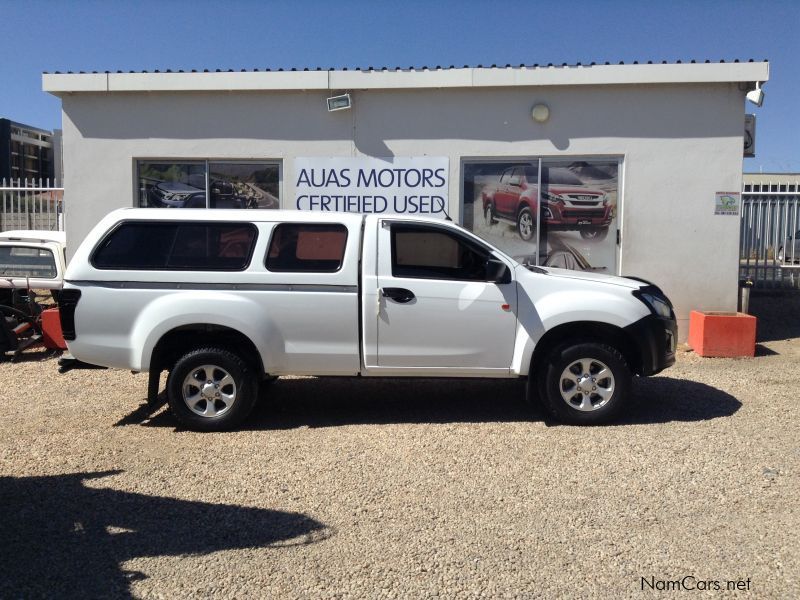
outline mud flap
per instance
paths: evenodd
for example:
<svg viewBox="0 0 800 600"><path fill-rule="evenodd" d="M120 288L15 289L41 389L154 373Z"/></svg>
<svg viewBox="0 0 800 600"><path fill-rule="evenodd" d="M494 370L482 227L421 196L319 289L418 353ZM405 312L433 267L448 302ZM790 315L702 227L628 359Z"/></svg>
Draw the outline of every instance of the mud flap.
<svg viewBox="0 0 800 600"><path fill-rule="evenodd" d="M148 373L147 403L150 408L154 410L164 404L166 400L166 394L159 394L159 387L161 372L161 370L152 369Z"/></svg>

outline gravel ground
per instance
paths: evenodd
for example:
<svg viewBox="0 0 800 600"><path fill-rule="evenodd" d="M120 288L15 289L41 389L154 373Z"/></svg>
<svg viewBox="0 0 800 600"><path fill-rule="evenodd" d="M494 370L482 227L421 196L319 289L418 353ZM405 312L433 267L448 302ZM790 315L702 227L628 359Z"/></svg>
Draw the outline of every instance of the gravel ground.
<svg viewBox="0 0 800 600"><path fill-rule="evenodd" d="M682 351L677 365L656 378L635 381L636 402L622 425L593 428L558 427L521 403L522 387L518 382L282 379L271 386L246 430L222 435L179 431L163 409L149 419L142 407L147 376L118 371L80 371L58 376L54 359L31 352L18 364L0 364L0 499L6 515L0 522L0 597L138 597L303 598L632 597L654 594L642 578L658 587L676 579L701 588L706 580L718 581L723 589L698 596L747 595L758 598L800 597L799 514L800 404L794 378L800 358L800 301L778 297L753 300L754 310L762 315L761 344L756 359L703 359ZM728 580L750 590L725 593Z"/></svg>

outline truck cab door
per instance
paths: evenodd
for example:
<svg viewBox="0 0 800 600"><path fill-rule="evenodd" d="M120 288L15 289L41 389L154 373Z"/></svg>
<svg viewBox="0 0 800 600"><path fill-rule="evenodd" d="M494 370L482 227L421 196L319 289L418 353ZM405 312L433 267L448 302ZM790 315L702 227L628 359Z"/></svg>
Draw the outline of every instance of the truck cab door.
<svg viewBox="0 0 800 600"><path fill-rule="evenodd" d="M385 219L378 224L376 294L376 367L380 370L417 371L421 374L469 374L489 376L507 376L512 360L516 329L517 289L512 267L476 239L450 226Z"/></svg>

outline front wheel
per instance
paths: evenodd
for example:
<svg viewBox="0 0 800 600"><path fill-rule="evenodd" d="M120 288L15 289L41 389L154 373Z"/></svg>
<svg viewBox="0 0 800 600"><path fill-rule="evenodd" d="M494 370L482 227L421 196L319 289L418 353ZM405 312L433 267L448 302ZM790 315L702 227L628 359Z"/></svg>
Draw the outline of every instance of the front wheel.
<svg viewBox="0 0 800 600"><path fill-rule="evenodd" d="M181 357L170 372L167 382L168 402L173 415L183 426L196 431L225 431L237 427L252 411L258 394L258 381L254 372L240 357L230 351L218 348L201 348L190 352Z"/></svg>
<svg viewBox="0 0 800 600"><path fill-rule="evenodd" d="M608 234L608 228L586 228L580 230L580 234L583 239L590 240L594 240L601 241L605 240Z"/></svg>
<svg viewBox="0 0 800 600"><path fill-rule="evenodd" d="M525 206L519 211L517 219L517 230L521 239L525 241L530 241L535 237L536 231L536 223L532 212L529 207Z"/></svg>
<svg viewBox="0 0 800 600"><path fill-rule="evenodd" d="M619 414L629 399L631 383L631 371L623 355L613 347L598 342L578 342L565 344L554 349L547 358L546 362L538 372L539 377L540 397L547 411L560 422L577 425L591 425L609 422Z"/></svg>

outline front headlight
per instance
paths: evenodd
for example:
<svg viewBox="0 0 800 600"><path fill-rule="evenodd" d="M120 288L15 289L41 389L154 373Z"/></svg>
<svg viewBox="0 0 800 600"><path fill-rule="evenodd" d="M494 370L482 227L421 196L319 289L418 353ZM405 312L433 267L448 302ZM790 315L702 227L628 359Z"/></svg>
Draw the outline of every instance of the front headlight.
<svg viewBox="0 0 800 600"><path fill-rule="evenodd" d="M542 197L547 201L555 202L564 204L563 198L559 195L548 192L542 192Z"/></svg>
<svg viewBox="0 0 800 600"><path fill-rule="evenodd" d="M672 317L672 309L667 299L663 297L646 292L642 292L637 295L654 313L660 317L668 319Z"/></svg>

